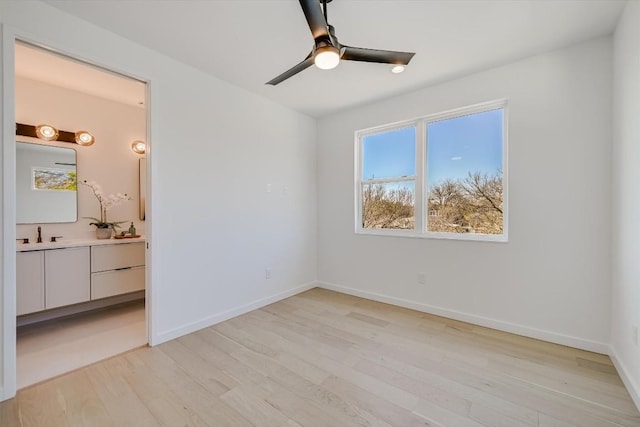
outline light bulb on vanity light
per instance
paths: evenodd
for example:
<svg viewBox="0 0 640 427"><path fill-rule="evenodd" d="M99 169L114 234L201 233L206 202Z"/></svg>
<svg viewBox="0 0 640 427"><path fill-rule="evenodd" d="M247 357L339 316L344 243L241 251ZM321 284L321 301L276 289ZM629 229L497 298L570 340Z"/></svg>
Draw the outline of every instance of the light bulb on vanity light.
<svg viewBox="0 0 640 427"><path fill-rule="evenodd" d="M79 132L75 132L75 142L79 145L84 146L88 146L92 145L95 141L95 138L89 132L85 131L77 131Z"/></svg>
<svg viewBox="0 0 640 427"><path fill-rule="evenodd" d="M132 142L131 147L132 151L133 151L138 154L145 154L146 150L146 146L145 142L138 140Z"/></svg>
<svg viewBox="0 0 640 427"><path fill-rule="evenodd" d="M59 133L57 129L50 125L45 124L41 124L36 126L35 131L38 138L49 141L57 140Z"/></svg>

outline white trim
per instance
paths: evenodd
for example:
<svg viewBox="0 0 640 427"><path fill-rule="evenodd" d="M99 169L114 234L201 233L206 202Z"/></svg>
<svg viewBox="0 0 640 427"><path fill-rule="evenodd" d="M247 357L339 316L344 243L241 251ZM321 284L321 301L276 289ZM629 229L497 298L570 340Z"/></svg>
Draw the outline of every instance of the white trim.
<svg viewBox="0 0 640 427"><path fill-rule="evenodd" d="M427 161L426 144L421 143L427 139L426 125L423 123L416 127L415 153L416 159L416 170L415 172L417 177L423 177L420 179L415 178L414 193L414 231L422 235L425 233L427 225L426 216L427 210L426 183L425 178L428 172L427 167Z"/></svg>
<svg viewBox="0 0 640 427"><path fill-rule="evenodd" d="M145 303L145 313L147 340L149 347L156 344L157 327L160 323L159 314L156 307L160 307L159 301L160 277L154 269L153 265L160 265L159 258L159 251L154 251L154 245L157 241L158 232L156 232L158 225L154 215L156 211L155 201L156 199L153 195L153 178L154 174L153 153L152 128L152 103L151 95L152 81L146 78L145 97L146 119L146 135L145 148L146 170L145 221L145 231L146 237L145 250L145 263L146 267L145 274L145 290L146 294Z"/></svg>
<svg viewBox="0 0 640 427"><path fill-rule="evenodd" d="M437 239L456 240L503 243L509 243L505 235L496 235L473 233L442 233L430 232L420 233L416 230L396 229L372 228L357 230L355 234L378 236L386 236L423 239Z"/></svg>
<svg viewBox="0 0 640 427"><path fill-rule="evenodd" d="M67 46L40 36L35 36L26 31L18 30L2 23L2 27L2 39L1 64L3 68L1 87L2 92L2 122L4 131L2 135L3 167L2 175L3 179L3 228L2 281L0 292L3 292L3 332L2 341L3 361L0 387L4 388L0 401L14 397L16 393L16 347L15 258L16 249L15 234L15 146L15 78L14 73L15 51L15 42L22 42L34 45L46 50L122 76L146 83L146 103L145 108L147 132L147 186L146 241L150 248L156 226L151 221L153 211L152 184L150 180L153 167L150 147L151 115L150 93L151 89L151 80L131 72L105 65L99 60L86 58ZM148 298L145 306L147 325L147 338L151 344L153 337L153 324L159 315L152 312L157 292L153 292L158 275L153 273L153 266L156 255L149 249L146 256L146 290Z"/></svg>
<svg viewBox="0 0 640 427"><path fill-rule="evenodd" d="M608 355L609 349L608 344L531 327L454 310L376 293L325 282L317 282L317 286L321 288L364 298L397 306L461 321L506 332L580 349Z"/></svg>
<svg viewBox="0 0 640 427"><path fill-rule="evenodd" d="M2 45L1 54L2 74L1 89L2 93L1 120L3 130L2 137L2 240L2 290L2 311L3 315L2 348L2 379L0 400L4 400L14 397L17 389L16 376L16 298L15 278L16 270L16 212L15 199L16 191L15 156L15 115L14 96L15 84L14 68L15 49L14 45L16 32L5 24L2 28Z"/></svg>
<svg viewBox="0 0 640 427"><path fill-rule="evenodd" d="M162 332L157 335L157 342L153 343L156 345L222 322L249 312L255 310L317 287L317 282L310 282L292 289L263 298L254 301L220 313L208 316L200 320L186 324L177 328Z"/></svg>
<svg viewBox="0 0 640 427"><path fill-rule="evenodd" d="M608 353L618 373L637 408L640 410L640 386L629 373L624 364L617 354L614 346L609 344L609 351Z"/></svg>

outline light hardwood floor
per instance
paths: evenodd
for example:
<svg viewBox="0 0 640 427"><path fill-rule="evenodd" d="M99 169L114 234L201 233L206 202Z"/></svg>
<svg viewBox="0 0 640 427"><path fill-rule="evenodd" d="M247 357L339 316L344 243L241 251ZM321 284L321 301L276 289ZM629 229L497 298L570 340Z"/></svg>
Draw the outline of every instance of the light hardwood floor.
<svg viewBox="0 0 640 427"><path fill-rule="evenodd" d="M21 391L15 399L0 404L0 426L52 426L81 425L146 426L246 426L498 426L583 427L640 426L640 416L607 356L581 351L324 290L316 289L153 348L137 349Z"/></svg>
<svg viewBox="0 0 640 427"><path fill-rule="evenodd" d="M49 379L132 349L140 347L147 344L144 299L109 308L76 315L70 317L19 327L17 331L17 381L18 389Z"/></svg>

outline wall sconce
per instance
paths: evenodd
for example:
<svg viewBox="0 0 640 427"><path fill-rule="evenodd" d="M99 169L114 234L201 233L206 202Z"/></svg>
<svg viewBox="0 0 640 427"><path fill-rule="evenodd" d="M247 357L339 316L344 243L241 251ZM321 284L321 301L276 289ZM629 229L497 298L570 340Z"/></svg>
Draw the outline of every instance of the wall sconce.
<svg viewBox="0 0 640 427"><path fill-rule="evenodd" d="M48 124L41 124L36 126L18 123L16 123L16 135L32 137L48 141L59 141L72 143L76 143L83 146L87 146L91 145L95 142L95 138L90 133L86 131L71 132L59 130Z"/></svg>
<svg viewBox="0 0 640 427"><path fill-rule="evenodd" d="M138 140L132 142L131 147L132 151L133 151L138 154L145 154L146 150L146 146L145 142Z"/></svg>

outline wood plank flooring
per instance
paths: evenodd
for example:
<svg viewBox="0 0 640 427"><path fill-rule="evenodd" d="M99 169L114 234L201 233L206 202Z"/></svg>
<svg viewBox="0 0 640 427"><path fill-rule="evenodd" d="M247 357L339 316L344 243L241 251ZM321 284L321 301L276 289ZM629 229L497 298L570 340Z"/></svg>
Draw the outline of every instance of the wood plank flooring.
<svg viewBox="0 0 640 427"><path fill-rule="evenodd" d="M556 345L320 289L315 289L153 348L140 348L20 391L15 399L0 404L0 426L295 426L494 426L585 427L640 426L640 415L607 356Z"/></svg>
<svg viewBox="0 0 640 427"><path fill-rule="evenodd" d="M146 345L147 342L144 299L109 308L75 315L70 317L22 326L17 329L17 380L18 390L23 388L91 364L117 354Z"/></svg>

